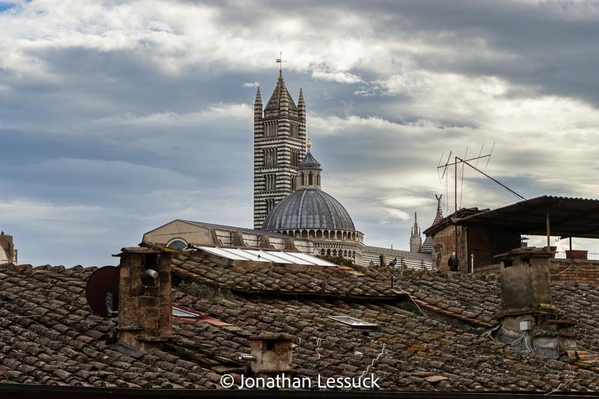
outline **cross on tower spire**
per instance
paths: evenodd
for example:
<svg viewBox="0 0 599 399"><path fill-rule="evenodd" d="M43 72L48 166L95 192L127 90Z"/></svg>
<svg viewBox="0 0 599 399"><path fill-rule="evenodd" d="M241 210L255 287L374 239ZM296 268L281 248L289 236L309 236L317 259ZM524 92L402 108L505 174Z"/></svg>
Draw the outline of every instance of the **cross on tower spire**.
<svg viewBox="0 0 599 399"><path fill-rule="evenodd" d="M283 60L282 55L284 53L280 52L279 51L280 58L278 58L277 57L276 62L280 64L280 72L282 72L282 63L284 62L288 62L285 60Z"/></svg>

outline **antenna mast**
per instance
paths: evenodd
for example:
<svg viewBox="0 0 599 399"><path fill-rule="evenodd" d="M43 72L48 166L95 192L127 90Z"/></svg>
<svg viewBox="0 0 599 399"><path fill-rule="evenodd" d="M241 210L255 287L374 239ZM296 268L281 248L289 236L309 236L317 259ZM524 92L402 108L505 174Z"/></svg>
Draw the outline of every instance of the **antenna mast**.
<svg viewBox="0 0 599 399"><path fill-rule="evenodd" d="M457 219L458 201L458 171L457 167L458 163L465 164L489 179L503 187L516 196L525 201L525 198L497 180L482 171L468 162L473 161L477 161L484 158L487 158L487 166L495 144L494 142L491 151L485 155L481 155L483 151L484 145L481 149L479 156L468 159L464 159L457 156L454 157L454 162L450 163L452 152L449 153L446 163L442 165L438 165L437 169L443 168L443 172L441 179L445 177L448 167L454 165L454 174L455 178L454 185L454 218ZM455 240L455 252L450 259L450 265L458 271L458 261L459 257L458 244L458 233L457 220L454 220L455 232L454 230ZM441 159L444 158L442 154Z"/></svg>

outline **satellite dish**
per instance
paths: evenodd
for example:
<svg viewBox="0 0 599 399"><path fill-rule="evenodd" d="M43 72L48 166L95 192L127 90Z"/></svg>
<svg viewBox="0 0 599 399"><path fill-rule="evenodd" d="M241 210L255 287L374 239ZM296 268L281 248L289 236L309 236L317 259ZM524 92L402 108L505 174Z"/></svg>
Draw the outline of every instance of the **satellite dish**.
<svg viewBox="0 0 599 399"><path fill-rule="evenodd" d="M86 296L88 304L95 313L103 317L116 317L118 314L119 292L119 288L120 268L113 266L105 266L97 270L89 277L86 288Z"/></svg>

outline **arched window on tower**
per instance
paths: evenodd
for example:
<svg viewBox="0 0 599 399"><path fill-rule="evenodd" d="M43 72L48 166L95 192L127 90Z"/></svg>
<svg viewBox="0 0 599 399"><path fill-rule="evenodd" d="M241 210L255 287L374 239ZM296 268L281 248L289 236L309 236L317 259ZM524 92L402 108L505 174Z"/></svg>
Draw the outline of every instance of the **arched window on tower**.
<svg viewBox="0 0 599 399"><path fill-rule="evenodd" d="M277 149L275 148L265 148L264 151L264 167L267 168L276 168L277 166Z"/></svg>
<svg viewBox="0 0 599 399"><path fill-rule="evenodd" d="M276 189L276 175L274 174L267 174L269 175L265 175L265 185L266 191L275 191Z"/></svg>
<svg viewBox="0 0 599 399"><path fill-rule="evenodd" d="M273 199L267 199L266 202L266 209L267 213L270 213L272 209L273 209L275 204L275 200Z"/></svg>
<svg viewBox="0 0 599 399"><path fill-rule="evenodd" d="M273 137L277 136L277 122L275 121L266 121L265 124L265 136L268 137Z"/></svg>

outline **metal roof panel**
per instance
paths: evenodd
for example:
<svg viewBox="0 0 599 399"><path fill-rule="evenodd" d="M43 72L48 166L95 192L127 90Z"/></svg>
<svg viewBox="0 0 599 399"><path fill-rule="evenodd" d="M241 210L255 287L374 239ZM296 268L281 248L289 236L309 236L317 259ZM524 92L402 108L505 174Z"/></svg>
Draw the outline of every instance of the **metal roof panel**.
<svg viewBox="0 0 599 399"><path fill-rule="evenodd" d="M221 257L233 260L261 262L267 262L289 264L328 266L338 266L334 264L313 256L301 253L278 251L271 251L253 250L238 248L206 247L205 246L194 246L194 248L214 254Z"/></svg>

